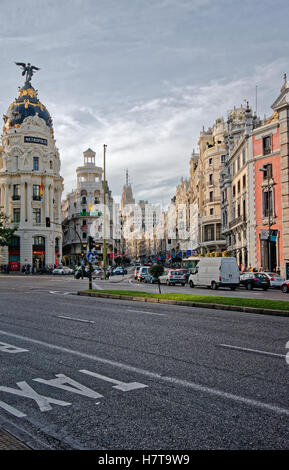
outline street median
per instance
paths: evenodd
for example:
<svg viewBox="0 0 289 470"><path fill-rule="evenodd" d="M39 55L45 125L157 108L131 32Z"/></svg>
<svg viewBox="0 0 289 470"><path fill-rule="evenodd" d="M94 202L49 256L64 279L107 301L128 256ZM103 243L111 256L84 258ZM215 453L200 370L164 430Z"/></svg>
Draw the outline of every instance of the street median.
<svg viewBox="0 0 289 470"><path fill-rule="evenodd" d="M83 291L79 291L77 295L94 297L143 302L176 305L190 307L194 307L226 310L250 313L281 316L289 317L289 301L265 299L258 299L231 297L214 296L204 295L196 295L172 293L158 294L136 291L110 290L87 290Z"/></svg>

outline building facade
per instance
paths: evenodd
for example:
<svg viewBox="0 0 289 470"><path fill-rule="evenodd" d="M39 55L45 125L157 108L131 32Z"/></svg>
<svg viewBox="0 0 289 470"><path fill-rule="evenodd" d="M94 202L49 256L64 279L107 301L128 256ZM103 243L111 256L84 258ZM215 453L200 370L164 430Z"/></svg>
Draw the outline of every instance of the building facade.
<svg viewBox="0 0 289 470"><path fill-rule="evenodd" d="M93 240L100 259L103 254L103 240L106 239L108 256L112 252L113 248L113 199L106 181L106 208L104 208L103 179L103 170L101 166L96 166L95 161L96 153L89 148L83 154L83 165L76 168L77 180L77 188L65 196L67 197L62 203L63 250L63 258L66 265L75 265L79 264L82 258L82 253L87 252L88 246L90 236ZM106 226L104 226L104 220L106 220Z"/></svg>
<svg viewBox="0 0 289 470"><path fill-rule="evenodd" d="M0 203L1 209L11 222L11 226L16 226L17 230L9 247L0 247L0 264L9 264L11 270L20 270L25 265L29 265L37 271L45 266L53 266L61 261L62 257L61 200L61 195L63 188L63 180L60 174L60 161L59 152L56 145L51 117L45 106L39 101L37 92L31 84L30 80L26 80L24 86L19 89L18 97L12 103L3 117L4 121L2 140L2 150L0 156Z"/></svg>

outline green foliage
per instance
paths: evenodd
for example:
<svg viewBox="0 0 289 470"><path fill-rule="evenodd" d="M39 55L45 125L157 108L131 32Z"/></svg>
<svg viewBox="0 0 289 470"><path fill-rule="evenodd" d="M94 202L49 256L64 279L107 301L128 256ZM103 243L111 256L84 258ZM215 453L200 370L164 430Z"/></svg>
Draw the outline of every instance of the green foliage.
<svg viewBox="0 0 289 470"><path fill-rule="evenodd" d="M156 264L154 265L152 265L149 269L149 274L153 277L157 278L163 274L164 272L164 267L162 265Z"/></svg>
<svg viewBox="0 0 289 470"><path fill-rule="evenodd" d="M0 212L0 246L8 246L13 235L17 229L17 227L11 228L7 228L8 223L8 219L6 215Z"/></svg>

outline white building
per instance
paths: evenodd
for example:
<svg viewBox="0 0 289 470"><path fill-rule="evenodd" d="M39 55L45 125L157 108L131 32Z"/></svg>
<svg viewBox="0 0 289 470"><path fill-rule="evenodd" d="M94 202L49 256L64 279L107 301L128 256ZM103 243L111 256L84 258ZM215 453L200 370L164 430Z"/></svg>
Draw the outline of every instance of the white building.
<svg viewBox="0 0 289 470"><path fill-rule="evenodd" d="M97 251L100 256L103 252L103 240L105 237L107 244L107 253L111 254L113 246L113 219L112 215L113 207L113 200L106 181L106 211L104 211L103 198L103 168L95 165L95 152L90 149L83 152L84 160L84 164L76 169L77 179L77 188L68 194L62 204L63 244L63 255L65 263L71 265L78 264L81 259L81 252L87 252L89 237L92 237ZM104 212L106 217L106 230L104 230Z"/></svg>
<svg viewBox="0 0 289 470"><path fill-rule="evenodd" d="M37 91L31 86L30 77L19 91L19 95L9 107L7 113L3 116L4 122L2 141L2 150L0 154L0 211L7 215L12 225L16 225L18 228L9 247L0 247L0 264L9 264L11 270L20 270L24 264L39 269L46 266L52 266L60 261L62 256L61 201L61 195L63 188L63 180L60 174L60 160L53 133L52 120L46 108L38 99ZM46 226L46 218L50 218L50 227Z"/></svg>

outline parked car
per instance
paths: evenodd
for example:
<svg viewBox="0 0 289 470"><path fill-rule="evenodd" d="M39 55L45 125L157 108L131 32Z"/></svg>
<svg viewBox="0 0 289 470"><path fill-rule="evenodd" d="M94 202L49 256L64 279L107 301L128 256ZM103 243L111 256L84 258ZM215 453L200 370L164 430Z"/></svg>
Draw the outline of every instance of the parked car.
<svg viewBox="0 0 289 470"><path fill-rule="evenodd" d="M127 270L119 266L120 267L118 267L114 269L113 269L111 274L114 275L122 275L127 274Z"/></svg>
<svg viewBox="0 0 289 470"><path fill-rule="evenodd" d="M245 288L249 290L253 290L255 288L260 288L264 290L268 290L270 286L270 281L268 277L264 273L260 273L248 272L249 273L245 273L241 274L240 279L240 286L244 286Z"/></svg>
<svg viewBox="0 0 289 470"><path fill-rule="evenodd" d="M185 277L185 275L179 273L178 270L170 270L168 271L159 277L160 283L164 283L168 285L171 285L180 284L184 286L186 282Z"/></svg>
<svg viewBox="0 0 289 470"><path fill-rule="evenodd" d="M189 277L189 283L190 287L201 286L205 286L214 290L220 287L227 287L234 291L239 286L240 280L240 274L236 259L233 257L205 257L200 259L197 266L192 271Z"/></svg>
<svg viewBox="0 0 289 470"><path fill-rule="evenodd" d="M158 278L151 275L151 274L148 274L144 275L144 282L154 284L152 283L157 283L159 282Z"/></svg>
<svg viewBox="0 0 289 470"><path fill-rule="evenodd" d="M137 279L140 268L140 266L136 266L134 272L134 277L136 281Z"/></svg>
<svg viewBox="0 0 289 470"><path fill-rule="evenodd" d="M144 281L145 279L145 275L149 274L149 267L147 266L141 266L138 272L137 276L137 280L140 282Z"/></svg>
<svg viewBox="0 0 289 470"><path fill-rule="evenodd" d="M64 266L58 266L54 269L53 269L52 273L58 275L73 274L73 270L71 268Z"/></svg>
<svg viewBox="0 0 289 470"><path fill-rule="evenodd" d="M289 293L289 280L286 280L282 283L281 288L282 292L285 293Z"/></svg>
<svg viewBox="0 0 289 470"><path fill-rule="evenodd" d="M182 269L178 269L177 271L184 276L185 276L186 283L187 283L190 275L190 270L188 269L180 268Z"/></svg>
<svg viewBox="0 0 289 470"><path fill-rule="evenodd" d="M285 279L276 273L272 272L263 272L260 274L264 274L269 279L270 283L270 287L276 288L280 288L284 282L285 280Z"/></svg>

